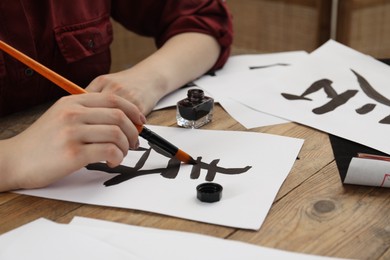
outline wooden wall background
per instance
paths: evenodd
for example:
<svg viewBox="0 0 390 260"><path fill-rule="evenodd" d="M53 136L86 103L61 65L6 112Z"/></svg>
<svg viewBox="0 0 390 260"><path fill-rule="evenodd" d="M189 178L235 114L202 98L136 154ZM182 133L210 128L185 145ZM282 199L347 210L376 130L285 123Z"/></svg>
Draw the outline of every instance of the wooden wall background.
<svg viewBox="0 0 390 260"><path fill-rule="evenodd" d="M242 53L243 52L276 52L294 50L301 50L312 51L329 39L330 32L331 0L227 0L228 5L232 13L235 33L234 46L234 52Z"/></svg>
<svg viewBox="0 0 390 260"><path fill-rule="evenodd" d="M152 53L156 50L153 39L145 37L140 36L126 30L123 26L116 22L112 21L113 25L114 35L114 40L111 46L112 60L111 71L114 72L128 68L140 61Z"/></svg>
<svg viewBox="0 0 390 260"><path fill-rule="evenodd" d="M390 58L390 0L339 0L339 9L337 21L337 40L342 43L352 47L359 51L373 56L377 58Z"/></svg>
<svg viewBox="0 0 390 260"><path fill-rule="evenodd" d="M309 52L315 49L331 37L331 26L332 4L337 4L337 20L335 38L338 41L364 53L371 55L377 58L390 58L390 0L257 0L226 0L232 14L235 34L232 54L255 53L265 53L296 50L305 50ZM116 71L127 68L138 62L154 51L155 47L153 39L139 36L127 31L113 20L114 30L114 41L111 47L113 56L112 71Z"/></svg>

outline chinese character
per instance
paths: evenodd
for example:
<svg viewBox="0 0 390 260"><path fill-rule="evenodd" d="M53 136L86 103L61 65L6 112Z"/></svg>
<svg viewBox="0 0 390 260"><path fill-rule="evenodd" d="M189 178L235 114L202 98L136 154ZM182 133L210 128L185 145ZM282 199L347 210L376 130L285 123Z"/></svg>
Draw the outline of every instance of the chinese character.
<svg viewBox="0 0 390 260"><path fill-rule="evenodd" d="M99 163L89 164L86 168L90 170L97 170L106 172L110 174L117 174L117 175L104 183L105 186L110 186L119 184L123 182L139 176L153 174L160 174L162 177L172 179L176 178L180 170L181 162L174 157L170 158L166 166L161 168L151 169L142 169L146 162L153 148L151 147L147 149L141 147L135 151L143 151L144 153L134 167L131 167L122 165L112 168L108 167L106 163ZM205 179L208 181L213 181L217 173L232 175L241 174L247 172L252 166L248 166L241 168L225 168L218 165L220 159L216 159L209 163L202 162L202 157L197 157L196 162L192 167L190 179L199 179L202 169L207 171Z"/></svg>

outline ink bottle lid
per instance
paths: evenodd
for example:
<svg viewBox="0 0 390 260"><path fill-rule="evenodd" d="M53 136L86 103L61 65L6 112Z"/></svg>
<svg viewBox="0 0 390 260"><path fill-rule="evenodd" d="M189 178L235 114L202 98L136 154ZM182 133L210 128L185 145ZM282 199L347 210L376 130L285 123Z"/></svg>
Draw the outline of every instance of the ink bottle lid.
<svg viewBox="0 0 390 260"><path fill-rule="evenodd" d="M196 187L197 193L197 197L200 201L209 203L216 202L220 200L222 196L222 192L223 188L220 184L209 182L200 184Z"/></svg>
<svg viewBox="0 0 390 260"><path fill-rule="evenodd" d="M182 127L189 128L198 128L210 122L212 119L214 104L214 99L210 97L205 96L203 90L199 89L189 89L186 98L177 102L177 110L176 114L177 124Z"/></svg>

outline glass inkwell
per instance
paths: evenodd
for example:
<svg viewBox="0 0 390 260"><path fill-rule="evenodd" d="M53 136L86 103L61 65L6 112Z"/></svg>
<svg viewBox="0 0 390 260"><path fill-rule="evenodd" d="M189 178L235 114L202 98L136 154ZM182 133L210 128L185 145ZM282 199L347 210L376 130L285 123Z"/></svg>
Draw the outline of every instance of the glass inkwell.
<svg viewBox="0 0 390 260"><path fill-rule="evenodd" d="M187 98L180 100L177 104L177 110L176 114L177 124L182 127L189 128L199 128L212 120L213 111L214 103L214 99L210 97L205 96L203 90L199 89L189 89L187 94Z"/></svg>

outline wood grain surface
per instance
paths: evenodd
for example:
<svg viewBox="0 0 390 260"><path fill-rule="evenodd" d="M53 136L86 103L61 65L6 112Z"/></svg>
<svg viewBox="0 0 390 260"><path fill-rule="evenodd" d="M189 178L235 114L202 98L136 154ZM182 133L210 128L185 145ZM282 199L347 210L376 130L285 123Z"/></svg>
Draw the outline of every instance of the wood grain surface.
<svg viewBox="0 0 390 260"><path fill-rule="evenodd" d="M351 185L342 185L327 134L295 123L288 123L247 130L227 114L218 104L214 112L214 120L203 129L210 129L260 132L300 138L306 140L292 169L279 191L264 223L259 231L251 231L202 223L143 211L90 205L46 199L10 193L0 193L0 233L6 232L38 218L43 217L62 223L67 223L75 216L81 216L162 229L186 231L246 242L263 246L311 254L358 259L390 259L390 189ZM0 119L0 139L8 138L22 131L38 118L49 104L37 108ZM175 119L175 108L170 108L151 113L147 118L149 124L177 127Z"/></svg>

